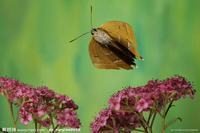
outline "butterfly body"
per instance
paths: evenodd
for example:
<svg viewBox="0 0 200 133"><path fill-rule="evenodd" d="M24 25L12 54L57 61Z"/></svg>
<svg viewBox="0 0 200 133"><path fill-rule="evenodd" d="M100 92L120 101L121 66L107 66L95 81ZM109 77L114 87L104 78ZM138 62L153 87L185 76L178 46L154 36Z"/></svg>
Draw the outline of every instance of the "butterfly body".
<svg viewBox="0 0 200 133"><path fill-rule="evenodd" d="M91 30L91 33L94 39L99 43L103 45L109 45L113 40L109 34L107 32L100 28L95 28Z"/></svg>
<svg viewBox="0 0 200 133"><path fill-rule="evenodd" d="M136 58L141 59L141 57L137 51L136 50L136 43L132 29L127 23L118 21L112 21L106 23L100 27L99 28L95 28L91 30L92 38L89 48L90 56L95 67L102 69L133 69L134 66L136 66L135 61Z"/></svg>

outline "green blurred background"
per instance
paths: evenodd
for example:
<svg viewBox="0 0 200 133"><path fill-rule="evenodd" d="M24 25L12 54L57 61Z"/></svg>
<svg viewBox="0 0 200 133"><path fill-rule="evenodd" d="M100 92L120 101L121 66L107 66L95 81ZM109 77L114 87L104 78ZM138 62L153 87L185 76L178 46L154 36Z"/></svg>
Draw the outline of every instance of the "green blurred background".
<svg viewBox="0 0 200 133"><path fill-rule="evenodd" d="M197 90L196 97L192 100L188 98L179 101L169 114L170 118L179 116L183 118L183 122L177 123L167 130L173 129L200 129L200 100L199 96L200 80L200 4L200 0L123 0L93 0L93 8L94 26L98 26L110 20L117 20L124 21L133 26L135 33L140 53L143 57L145 61L137 61L138 68L134 70L118 70L101 70L94 68L89 57L88 48L91 36L87 35L71 44L67 42L80 34L90 30L90 0L0 0L0 76L6 76L14 78L35 86L44 85L48 86L57 92L65 94L71 97L79 106L78 114L82 123L81 132L85 133L89 132L89 124L101 109L106 107L109 97L115 92L127 86L133 86L144 85L148 80L157 78L162 79L175 74L179 74L187 77L194 85ZM12 127L7 107L8 106L4 99L0 96L0 127ZM159 120L155 129L158 133Z"/></svg>

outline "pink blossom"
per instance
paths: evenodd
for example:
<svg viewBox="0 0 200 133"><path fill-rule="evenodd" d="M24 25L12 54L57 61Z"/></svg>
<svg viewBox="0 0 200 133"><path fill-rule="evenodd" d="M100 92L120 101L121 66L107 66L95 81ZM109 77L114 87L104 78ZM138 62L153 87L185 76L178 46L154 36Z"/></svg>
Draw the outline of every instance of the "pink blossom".
<svg viewBox="0 0 200 133"><path fill-rule="evenodd" d="M46 119L38 121L43 127L50 127L51 123L51 122L50 118L46 118Z"/></svg>
<svg viewBox="0 0 200 133"><path fill-rule="evenodd" d="M90 126L92 130L93 133L106 132L116 132L121 131L130 132L131 130L141 126L141 124L137 115L133 113L129 112L119 112L113 111L109 109L103 109L98 115L95 119L91 124Z"/></svg>
<svg viewBox="0 0 200 133"><path fill-rule="evenodd" d="M93 133L99 133L101 130L102 129L108 124L108 120L112 114L111 111L112 110L107 109L103 109L105 110L102 110L91 124L90 126L92 130Z"/></svg>
<svg viewBox="0 0 200 133"><path fill-rule="evenodd" d="M77 117L76 111L75 113L72 109L70 109L67 108L63 110L58 112L56 115L57 117L57 124L61 126L65 126L75 128L79 128L80 124L79 118L78 120Z"/></svg>
<svg viewBox="0 0 200 133"><path fill-rule="evenodd" d="M20 120L22 124L27 125L31 120L32 122L33 117L32 119L32 114L28 113L25 109L26 108L21 108L19 114L20 112Z"/></svg>
<svg viewBox="0 0 200 133"><path fill-rule="evenodd" d="M115 110L119 110L120 109L121 95L116 96L118 97L113 97L109 100L110 108L114 109Z"/></svg>
<svg viewBox="0 0 200 133"><path fill-rule="evenodd" d="M72 108L76 110L78 107L73 101L72 99L64 95L58 94L55 95L55 100L56 100L58 105L63 107Z"/></svg>
<svg viewBox="0 0 200 133"><path fill-rule="evenodd" d="M91 128L93 133L104 132L113 132L121 130L125 132L130 132L134 129L143 127L144 123L142 119L144 118L143 113L146 112L150 112L154 111L154 113L161 113L162 109L168 105L172 102L178 100L187 96L193 98L195 91L192 86L190 82L183 77L179 76L173 76L175 77L168 78L164 80L150 80L146 85L137 87L128 87L119 91L115 94L109 99L109 108L101 111L95 119L91 124Z"/></svg>
<svg viewBox="0 0 200 133"><path fill-rule="evenodd" d="M8 99L11 104L16 105L19 107L19 117L22 124L27 125L30 121L34 120L33 119L38 121L41 126L48 127L52 124L50 120L52 119L53 121L58 120L62 126L72 127L77 128L80 126L80 121L77 116L76 111L78 107L74 102L72 99L67 96L58 94L52 90L45 86L43 86L35 88L31 87L28 85L20 82L16 80L10 78L0 77L0 94L2 94Z"/></svg>
<svg viewBox="0 0 200 133"><path fill-rule="evenodd" d="M42 105L37 107L36 106L35 113L38 117L40 117L46 114L46 108Z"/></svg>
<svg viewBox="0 0 200 133"><path fill-rule="evenodd" d="M136 105L136 111L141 112L149 108L151 105L148 100L147 100L143 98L139 100Z"/></svg>

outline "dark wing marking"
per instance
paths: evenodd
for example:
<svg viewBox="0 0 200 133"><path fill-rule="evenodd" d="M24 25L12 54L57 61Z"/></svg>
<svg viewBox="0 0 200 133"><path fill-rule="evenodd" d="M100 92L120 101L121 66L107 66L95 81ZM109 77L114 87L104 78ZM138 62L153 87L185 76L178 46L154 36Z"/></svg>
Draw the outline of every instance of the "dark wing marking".
<svg viewBox="0 0 200 133"><path fill-rule="evenodd" d="M117 55L115 56L119 56L118 57L129 65L134 65L134 66L136 65L135 62L134 58L135 60L135 55L130 51L123 45L116 41L115 41L110 44L106 45L109 49L110 50L115 54Z"/></svg>
<svg viewBox="0 0 200 133"><path fill-rule="evenodd" d="M132 69L132 66L131 66L119 57L116 53L118 53L120 56L121 51L119 51L115 46L113 51L112 46L109 48L104 45L101 44L94 40L94 38L92 38L89 47L89 51L92 62L93 63L95 67L102 69L122 69L120 68L127 69Z"/></svg>

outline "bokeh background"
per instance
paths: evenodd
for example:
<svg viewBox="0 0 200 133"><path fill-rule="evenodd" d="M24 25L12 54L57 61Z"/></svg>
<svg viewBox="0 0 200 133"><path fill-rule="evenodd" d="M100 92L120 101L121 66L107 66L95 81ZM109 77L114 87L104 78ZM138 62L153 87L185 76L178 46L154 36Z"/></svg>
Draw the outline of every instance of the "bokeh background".
<svg viewBox="0 0 200 133"><path fill-rule="evenodd" d="M114 70L101 70L94 68L91 62L88 51L89 42L91 37L90 34L70 44L67 42L82 33L90 30L90 0L20 0L16 1L6 0L0 0L0 76L6 76L14 78L35 86L46 85L57 92L65 94L71 97L79 106L78 114L82 123L81 132L86 133L90 132L89 128L89 124L101 109L106 107L109 97L114 93L126 86L133 86L144 85L148 80L157 78L162 79L177 74L185 76L193 83L197 91L195 98L191 101L189 98L180 100L169 114L169 119L178 116L183 118L183 121L175 124L168 129L168 133L172 129L200 129L200 96L199 92L200 84L200 8L200 0L156 0L152 1L142 0L93 0L93 22L96 27L110 20L117 20L124 21L133 26L138 44L138 49L145 61L137 61L138 68L134 70L122 70L118 71ZM0 127L12 127L6 101L0 96ZM158 132L159 120L154 130Z"/></svg>

